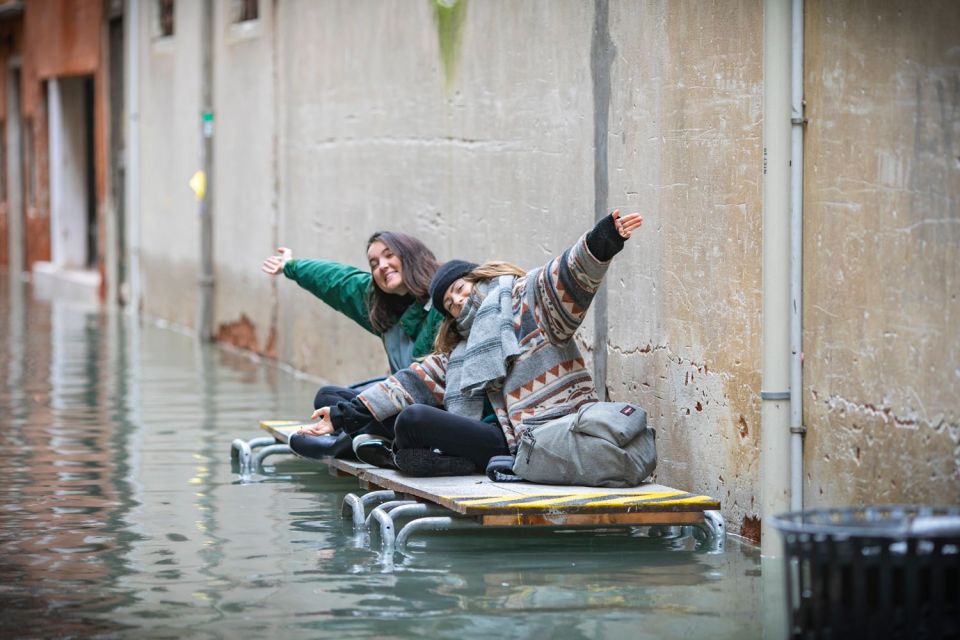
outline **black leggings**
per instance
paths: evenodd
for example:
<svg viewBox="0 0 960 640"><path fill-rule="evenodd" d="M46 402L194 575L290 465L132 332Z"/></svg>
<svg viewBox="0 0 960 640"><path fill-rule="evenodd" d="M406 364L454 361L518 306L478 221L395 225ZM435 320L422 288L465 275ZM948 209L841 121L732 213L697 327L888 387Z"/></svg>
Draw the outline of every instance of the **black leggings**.
<svg viewBox="0 0 960 640"><path fill-rule="evenodd" d="M342 401L350 401L357 397L363 389L378 381L367 381L366 386L343 387L332 385L321 387L315 396L314 405L315 409L328 406L332 406ZM391 417L382 422L372 421L352 434L352 438L361 433L375 435L393 439L394 433L393 425L395 418Z"/></svg>
<svg viewBox="0 0 960 640"><path fill-rule="evenodd" d="M395 449L416 448L438 449L446 454L470 459L482 472L492 456L510 454L500 425L463 417L426 405L417 404L406 407L395 419Z"/></svg>

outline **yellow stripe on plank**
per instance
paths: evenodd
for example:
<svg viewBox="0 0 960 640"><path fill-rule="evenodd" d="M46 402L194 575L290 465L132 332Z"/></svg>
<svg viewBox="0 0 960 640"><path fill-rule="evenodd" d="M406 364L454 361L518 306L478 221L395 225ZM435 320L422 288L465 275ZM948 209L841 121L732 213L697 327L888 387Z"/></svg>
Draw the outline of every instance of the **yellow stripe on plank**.
<svg viewBox="0 0 960 640"><path fill-rule="evenodd" d="M695 497L709 501L713 500L704 496L694 496L690 493L677 490L672 492L665 492L657 494L644 494L622 495L612 496L608 499L601 499L591 503L589 506L628 506L640 504L655 503L661 503L674 504L681 500L689 500Z"/></svg>
<svg viewBox="0 0 960 640"><path fill-rule="evenodd" d="M478 506L491 505L501 503L512 505L519 504L529 501L566 501L580 497L583 498L594 498L609 494L600 493L582 494L574 494L568 493L558 494L552 493L550 494L540 494L508 496L484 497L480 498L466 497L446 497L445 499L451 500L459 504L466 506Z"/></svg>
<svg viewBox="0 0 960 640"><path fill-rule="evenodd" d="M614 494L605 492L589 493L545 494L510 497L501 496L476 498L470 497L444 497L460 506L482 508L502 508L535 509L569 506L625 506L664 501L668 503L675 502L670 498L688 498L690 494L676 490L665 492L624 493Z"/></svg>
<svg viewBox="0 0 960 640"><path fill-rule="evenodd" d="M614 500L616 501L600 501L584 505L592 507L609 506L625 507L641 505L651 505L674 506L680 504L707 504L716 502L712 498L705 496L686 494L660 499Z"/></svg>
<svg viewBox="0 0 960 640"><path fill-rule="evenodd" d="M287 427L292 427L301 424L299 421L289 420L264 420L260 422L260 428L268 431L275 430L281 430Z"/></svg>

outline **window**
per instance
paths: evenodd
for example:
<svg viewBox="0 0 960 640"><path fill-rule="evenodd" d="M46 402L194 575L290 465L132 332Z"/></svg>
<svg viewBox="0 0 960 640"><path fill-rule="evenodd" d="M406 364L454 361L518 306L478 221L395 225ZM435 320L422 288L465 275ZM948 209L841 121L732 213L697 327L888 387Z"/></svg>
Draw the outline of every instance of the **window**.
<svg viewBox="0 0 960 640"><path fill-rule="evenodd" d="M259 17L259 0L235 0L234 5L235 23L238 23L257 20Z"/></svg>
<svg viewBox="0 0 960 640"><path fill-rule="evenodd" d="M157 16L158 33L159 37L168 37L174 34L175 13L174 10L174 0L157 0L156 6Z"/></svg>

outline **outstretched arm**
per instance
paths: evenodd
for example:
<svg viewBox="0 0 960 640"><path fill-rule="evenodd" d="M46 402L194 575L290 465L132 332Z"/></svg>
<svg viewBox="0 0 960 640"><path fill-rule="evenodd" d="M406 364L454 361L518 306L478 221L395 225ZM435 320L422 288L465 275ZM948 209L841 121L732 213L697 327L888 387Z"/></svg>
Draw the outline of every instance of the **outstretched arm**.
<svg viewBox="0 0 960 640"><path fill-rule="evenodd" d="M347 265L331 261L302 259L293 259L292 252L289 248L280 247L277 254L269 257L263 261L261 269L264 273L275 276L281 273L293 280L301 287L313 294L335 310L342 313L371 333L377 334L370 322L366 295L373 279L369 272Z"/></svg>
<svg viewBox="0 0 960 640"><path fill-rule="evenodd" d="M617 210L601 220L573 246L538 270L531 272L532 284L533 317L551 343L562 344L570 340L582 322L612 258L623 248L625 242L643 223L642 215L635 213L624 216Z"/></svg>

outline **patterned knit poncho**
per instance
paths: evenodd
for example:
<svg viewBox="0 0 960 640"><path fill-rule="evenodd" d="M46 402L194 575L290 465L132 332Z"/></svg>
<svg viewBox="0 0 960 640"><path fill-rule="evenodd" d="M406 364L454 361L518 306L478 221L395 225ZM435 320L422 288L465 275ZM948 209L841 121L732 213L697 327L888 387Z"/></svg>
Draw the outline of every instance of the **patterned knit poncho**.
<svg viewBox="0 0 960 640"><path fill-rule="evenodd" d="M585 233L576 244L543 266L516 280L512 293L514 327L521 352L509 365L501 388L488 391L488 396L512 454L521 434L532 425L575 412L584 403L597 401L596 388L573 337L583 320L610 262L598 260L588 249ZM362 392L359 398L377 420L383 420L397 414L408 405L423 404L444 408L447 356L435 353Z"/></svg>

